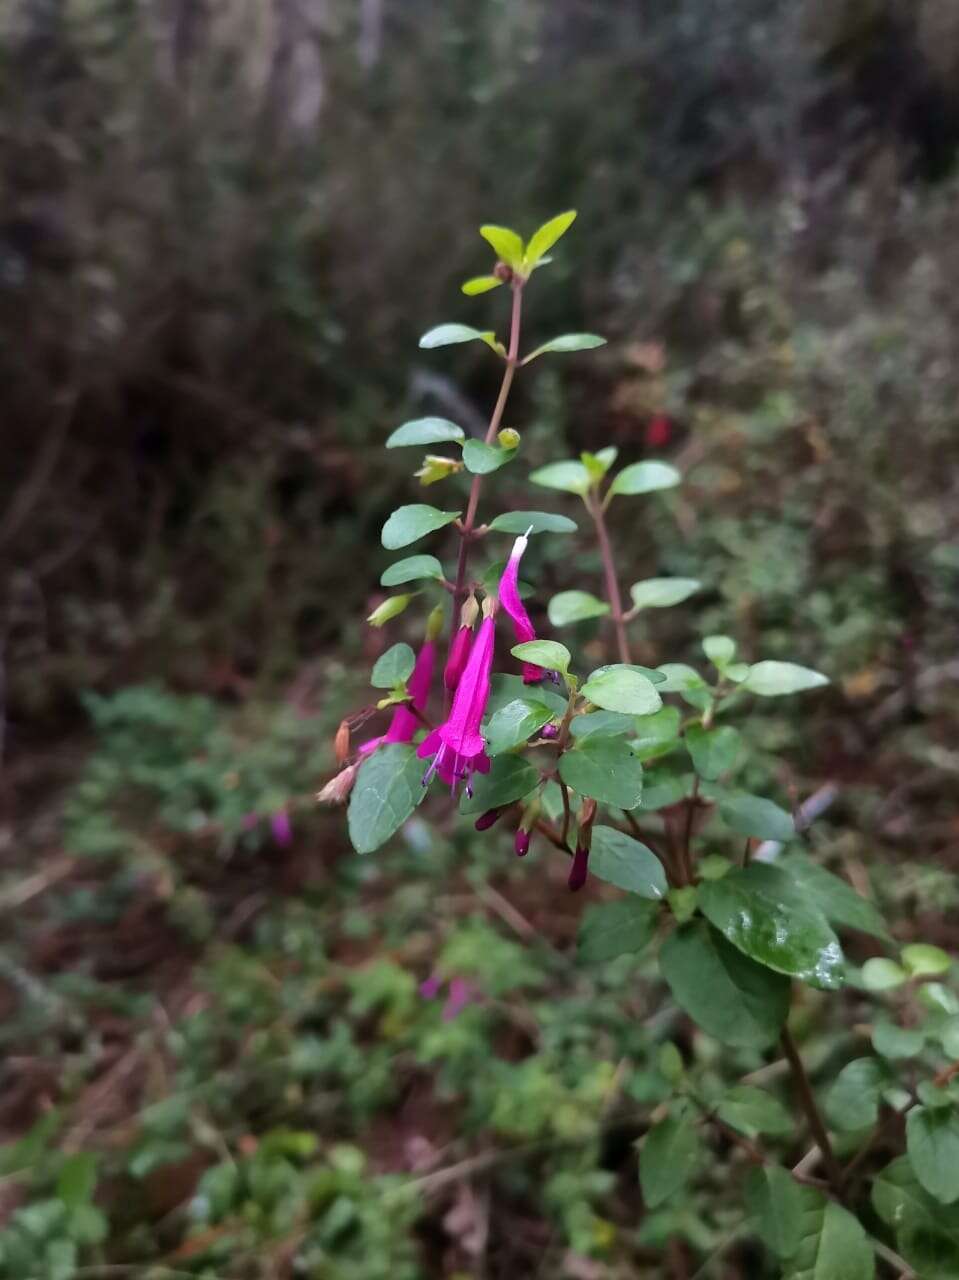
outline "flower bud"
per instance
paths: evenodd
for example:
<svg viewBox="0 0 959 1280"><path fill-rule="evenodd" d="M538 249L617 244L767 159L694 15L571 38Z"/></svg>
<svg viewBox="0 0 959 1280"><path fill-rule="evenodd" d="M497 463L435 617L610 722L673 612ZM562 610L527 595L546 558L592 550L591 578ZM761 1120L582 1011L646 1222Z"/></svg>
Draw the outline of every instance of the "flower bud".
<svg viewBox="0 0 959 1280"><path fill-rule="evenodd" d="M447 690L454 691L458 685L468 660L470 650L472 633L470 627L464 625L458 629L451 644L447 661L444 671L444 685Z"/></svg>
<svg viewBox="0 0 959 1280"><path fill-rule="evenodd" d="M497 440L502 449L512 451L519 447L521 441L521 437L519 432L512 428L504 428L498 432Z"/></svg>
<svg viewBox="0 0 959 1280"><path fill-rule="evenodd" d="M545 739L550 740L555 740L559 735L559 728L555 723L549 722L540 729L540 736Z"/></svg>
<svg viewBox="0 0 959 1280"><path fill-rule="evenodd" d="M442 631L444 622L444 610L442 605L437 605L430 613L427 620L425 639L429 642L434 643L439 637Z"/></svg>
<svg viewBox="0 0 959 1280"><path fill-rule="evenodd" d="M514 275L513 268L504 262L498 261L495 265L492 273L497 279L507 283L512 282Z"/></svg>
<svg viewBox="0 0 959 1280"><path fill-rule="evenodd" d="M471 592L460 609L460 626L471 628L474 626L479 615L479 606L474 596Z"/></svg>
<svg viewBox="0 0 959 1280"><path fill-rule="evenodd" d="M568 887L571 892L576 892L583 887L587 879L588 867L589 849L578 845L575 852L568 879Z"/></svg>
<svg viewBox="0 0 959 1280"><path fill-rule="evenodd" d="M354 784L359 765L353 764L342 770L331 779L317 794L316 798L318 802L331 805L344 804L349 796Z"/></svg>
<svg viewBox="0 0 959 1280"><path fill-rule="evenodd" d="M378 628L403 612L413 598L414 592L386 598L366 619L371 626Z"/></svg>
<svg viewBox="0 0 959 1280"><path fill-rule="evenodd" d="M521 827L517 831L515 835L514 848L516 855L523 858L529 851L531 837L529 831L525 830Z"/></svg>
<svg viewBox="0 0 959 1280"><path fill-rule="evenodd" d="M476 831L484 831L490 828L497 822L503 811L502 807L494 807L481 814L474 824Z"/></svg>
<svg viewBox="0 0 959 1280"><path fill-rule="evenodd" d="M340 724L334 738L334 752L337 765L343 765L349 757L351 747L350 736L350 725L348 720L344 719Z"/></svg>
<svg viewBox="0 0 959 1280"><path fill-rule="evenodd" d="M426 455L420 468L413 473L420 481L421 485L426 486L436 483L463 469L463 463L459 460L438 455Z"/></svg>

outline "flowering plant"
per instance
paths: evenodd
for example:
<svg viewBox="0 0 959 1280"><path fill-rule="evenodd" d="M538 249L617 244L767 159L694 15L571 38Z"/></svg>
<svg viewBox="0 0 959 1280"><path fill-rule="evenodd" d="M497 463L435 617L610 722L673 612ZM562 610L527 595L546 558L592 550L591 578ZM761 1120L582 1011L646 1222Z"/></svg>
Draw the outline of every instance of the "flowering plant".
<svg viewBox="0 0 959 1280"><path fill-rule="evenodd" d="M468 473L468 494L446 510L417 502L393 510L382 530L383 547L397 552L445 529L458 540L451 573L434 554L415 553L388 566L380 581L386 587L420 586L387 598L368 619L377 628L402 615L415 598L437 596L420 653L399 642L379 657L371 676L383 699L344 721L336 740L341 771L319 793L322 800L348 803L348 827L356 852L367 855L385 844L433 792L438 814L456 806L480 830L510 824L516 855L555 854L568 859L568 888L577 892L593 877L625 894L588 907L578 937L578 959L587 964L657 948L660 973L677 1007L701 1033L758 1065L776 1044L793 1082L798 1119L751 1079L722 1094L671 1042L664 1045L659 1069L672 1088L643 1139L638 1166L645 1200L652 1209L679 1195L695 1173L705 1133L717 1136L742 1158L744 1203L750 1225L790 1278L869 1280L880 1256L905 1275L954 1276L948 1269L913 1270L940 1256L959 1257L959 1230L936 1215L959 1198L959 1112L953 1084L959 1051L959 1001L937 979L951 964L939 949L914 944L896 960L874 955L858 968L846 960L838 934L847 932L873 948L891 945L882 919L870 901L793 846L810 822L808 805L791 812L735 783L745 740L730 718L753 698L774 698L827 686L825 675L787 660L743 661L733 637L709 634L701 643L712 676L678 661L647 667L633 661L631 628L648 610L677 606L701 589L693 578L655 577L633 582L625 608L607 514L612 502L666 494L682 481L678 469L662 460L637 460L617 470L617 448L607 447L533 470L531 485L575 497L592 527L602 571L602 597L574 587L554 595L545 611L551 630L608 627L616 659L588 670L573 647L539 633L523 600L520 569L533 539L570 536L578 527L566 513L523 509L479 517L485 483L520 457L522 438L502 421L516 373L542 357L600 347L605 340L591 333L563 334L520 355L526 294L576 216L571 210L548 221L525 243L514 230L489 224L479 230L497 257L491 271L462 285L469 296L504 287L511 301L509 339L459 323L441 324L420 338L422 349L479 341L503 364L500 389L482 441L442 417L417 418L392 431L386 448L451 446L452 456L430 454L416 474L429 485ZM870 1054L846 1062L823 1107L800 1053L789 1017L794 992L836 992L845 983L868 994L899 989L917 998L877 1025ZM759 1144L766 1136L798 1135L804 1126L813 1148L790 1169ZM894 1064L926 1050L930 1080L905 1090ZM507 558L478 573L472 559L477 547L511 537ZM374 714L393 708L387 732L353 745L353 733ZM669 444L671 420L659 416L646 444ZM433 681L440 631L449 631L442 680ZM906 1154L889 1162L888 1145L905 1121ZM434 974L423 985L435 995L440 981Z"/></svg>

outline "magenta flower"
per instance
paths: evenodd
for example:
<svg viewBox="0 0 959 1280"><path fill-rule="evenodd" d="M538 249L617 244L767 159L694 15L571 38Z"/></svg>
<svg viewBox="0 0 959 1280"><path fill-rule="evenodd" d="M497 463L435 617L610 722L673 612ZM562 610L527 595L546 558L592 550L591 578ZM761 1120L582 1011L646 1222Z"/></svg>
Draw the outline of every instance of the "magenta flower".
<svg viewBox="0 0 959 1280"><path fill-rule="evenodd" d="M451 692L455 690L461 678L468 660L473 629L469 626L463 625L458 628L451 644L447 661L444 671L444 687Z"/></svg>
<svg viewBox="0 0 959 1280"><path fill-rule="evenodd" d="M435 772L454 789L458 781L465 780L468 794L472 794L471 780L474 772L488 773L490 766L480 728L491 690L491 673L494 651L493 601L484 602L484 617L472 646L467 663L455 692L448 718L442 725L427 736L417 750L421 758L433 757L422 782L427 785Z"/></svg>
<svg viewBox="0 0 959 1280"><path fill-rule="evenodd" d="M519 828L515 834L514 849L517 856L522 857L526 856L529 850L531 837L529 831Z"/></svg>
<svg viewBox="0 0 959 1280"><path fill-rule="evenodd" d="M568 887L570 891L575 892L581 889L586 883L588 872L589 848L585 848L581 845L577 845L568 878Z"/></svg>
<svg viewBox="0 0 959 1280"><path fill-rule="evenodd" d="M473 985L461 977L453 977L450 982L447 999L442 1010L442 1020L447 1022L453 1019L470 1003L475 999L477 992Z"/></svg>
<svg viewBox="0 0 959 1280"><path fill-rule="evenodd" d="M281 809L273 813L270 818L271 831L276 844L282 847L288 847L292 841L292 829L289 817L286 811Z"/></svg>
<svg viewBox="0 0 959 1280"><path fill-rule="evenodd" d="M528 544L528 535L522 535L515 540L508 562L499 583L499 596L500 602L513 621L517 643L525 643L536 639L536 632L520 597L518 587L518 573L520 560ZM529 684L539 683L548 674L544 668L533 663L523 662L523 682Z"/></svg>
<svg viewBox="0 0 959 1280"><path fill-rule="evenodd" d="M425 710L431 688L435 659L436 647L433 640L427 638L417 656L413 671L407 683L407 688L413 706L421 711ZM396 705L388 730L385 734L362 743L359 748L359 755L365 756L384 743L409 743L422 723L406 704Z"/></svg>

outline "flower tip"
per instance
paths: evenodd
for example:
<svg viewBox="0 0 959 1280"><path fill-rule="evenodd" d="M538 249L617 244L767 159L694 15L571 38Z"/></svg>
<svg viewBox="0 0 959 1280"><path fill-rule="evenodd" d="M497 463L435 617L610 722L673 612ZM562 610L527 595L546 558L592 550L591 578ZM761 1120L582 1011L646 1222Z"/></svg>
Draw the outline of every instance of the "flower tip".
<svg viewBox="0 0 959 1280"><path fill-rule="evenodd" d="M577 892L585 885L588 873L588 866L589 850L577 845L568 879L568 889L572 892Z"/></svg>
<svg viewBox="0 0 959 1280"><path fill-rule="evenodd" d="M501 807L494 807L484 812L476 821L474 825L477 831L484 831L492 827L500 817L503 811Z"/></svg>
<svg viewBox="0 0 959 1280"><path fill-rule="evenodd" d="M514 844L515 853L519 857L524 857L528 853L530 845L530 833L520 828L516 833Z"/></svg>

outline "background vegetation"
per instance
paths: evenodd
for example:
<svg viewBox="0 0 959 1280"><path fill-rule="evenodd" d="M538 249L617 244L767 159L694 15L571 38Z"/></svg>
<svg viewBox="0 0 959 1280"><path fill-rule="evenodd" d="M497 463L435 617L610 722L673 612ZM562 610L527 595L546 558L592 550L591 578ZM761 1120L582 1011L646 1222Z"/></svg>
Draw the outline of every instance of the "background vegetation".
<svg viewBox="0 0 959 1280"><path fill-rule="evenodd" d="M778 1066L729 1061L664 1004L655 970L577 964L572 944L583 912L546 855L516 868L505 837L470 840L411 822L393 850L364 861L348 852L340 816L316 813L311 796L332 766L331 735L345 709L368 698L360 663L397 638L364 628L383 562L378 529L400 493L417 499L407 457L368 451L405 417L436 410L472 429L487 409L496 371L470 347L441 362L416 349L417 335L441 319L503 324L500 295L467 302L457 284L489 266L474 226L495 219L528 230L562 207L580 217L529 310L530 333L593 330L611 338L601 353L533 367L510 407L529 464L615 443L624 459L668 457L686 476L673 503L611 512L627 582L663 572L703 579L701 601L651 618L639 661L697 657L699 636L727 631L747 658L788 656L830 674L830 691L752 714L752 777L790 801L832 784L837 795L810 835L818 855L891 912L897 940L956 946L956 628L959 617L957 186L959 23L951 0L635 0L262 1L14 0L0 14L0 382L7 453L0 520L4 920L0 1276L57 1280L109 1265L232 1277L666 1276L767 1274L720 1161L706 1160L679 1206L643 1209L633 1148L664 1092L663 1042L715 1079ZM813 1069L833 1073L871 1030L855 989L841 1018L799 1025ZM567 582L548 557L530 568L542 601ZM448 984L431 1000L417 990L431 972ZM293 838L269 818L289 811ZM600 572L584 546L583 577Z"/></svg>

